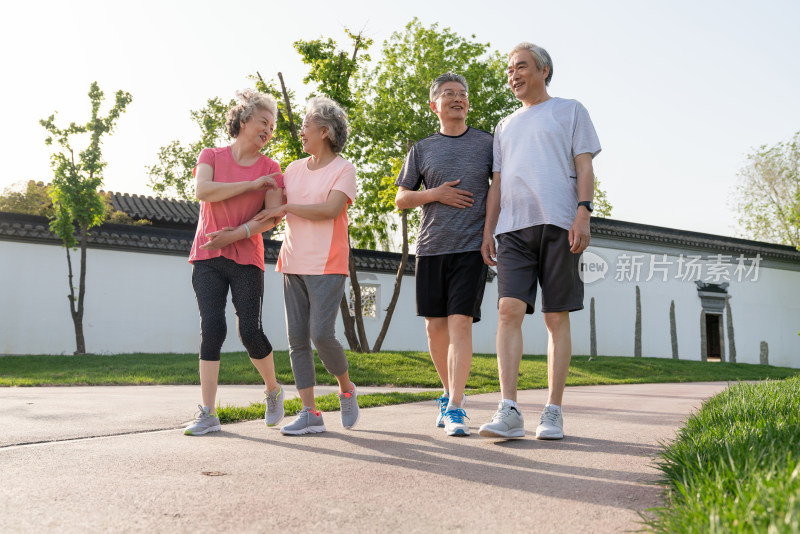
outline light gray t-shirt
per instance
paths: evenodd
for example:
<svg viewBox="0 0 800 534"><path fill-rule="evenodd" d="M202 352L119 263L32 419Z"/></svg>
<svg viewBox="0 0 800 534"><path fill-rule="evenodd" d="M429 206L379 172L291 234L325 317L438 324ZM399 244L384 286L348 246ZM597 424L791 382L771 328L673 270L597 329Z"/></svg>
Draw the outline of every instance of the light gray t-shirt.
<svg viewBox="0 0 800 534"><path fill-rule="evenodd" d="M427 189L432 189L450 181L462 180L456 187L473 193L474 205L462 209L436 202L432 202L422 206L421 222L416 249L416 256L430 256L480 250L484 225L487 194L491 175L493 143L491 133L469 127L464 134L454 137L445 135L438 132L416 143L408 154L395 184L416 191L423 185Z"/></svg>
<svg viewBox="0 0 800 534"><path fill-rule="evenodd" d="M495 130L494 145L493 172L501 172L501 207L495 235L542 224L552 224L568 231L577 215L577 176L574 160L578 154L590 153L593 159L602 149L587 110L576 100L552 98L535 106L521 108L499 122Z"/></svg>

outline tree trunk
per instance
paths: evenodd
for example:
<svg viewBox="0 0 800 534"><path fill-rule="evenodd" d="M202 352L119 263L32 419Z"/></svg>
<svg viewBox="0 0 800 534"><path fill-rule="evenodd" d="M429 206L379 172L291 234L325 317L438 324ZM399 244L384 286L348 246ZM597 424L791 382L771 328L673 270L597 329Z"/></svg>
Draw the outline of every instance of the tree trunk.
<svg viewBox="0 0 800 534"><path fill-rule="evenodd" d="M359 344L363 352L371 352L369 343L364 326L362 312L362 303L360 285L358 280L353 250L351 246L349 257L349 269L351 286L353 290L355 321L359 340ZM349 235L348 240L349 243Z"/></svg>
<svg viewBox="0 0 800 534"><path fill-rule="evenodd" d="M75 354L86 354L86 348L82 322L84 311L85 286L86 272L86 255L88 244L88 228L81 225L80 248L81 253L80 258L80 270L77 305L77 310L72 309L72 314L76 337L76 349ZM71 275L71 265L70 267L70 277Z"/></svg>
<svg viewBox="0 0 800 534"><path fill-rule="evenodd" d="M401 261L397 272L393 294L389 305L386 310L386 314L382 326L381 330L373 348L374 353L380 351L390 323L399 297L403 276L407 265L409 253L408 240L408 210L402 210L401 215L403 243Z"/></svg>
<svg viewBox="0 0 800 534"><path fill-rule="evenodd" d="M345 292L340 303L340 308L345 331L345 335L351 351L358 352L363 352L358 340L355 329L354 320L350 315L348 300Z"/></svg>
<svg viewBox="0 0 800 534"><path fill-rule="evenodd" d="M297 132L293 118L289 97L283 78L282 73L278 71L278 76L280 81L285 103L287 110L288 119L291 133L294 140L298 140Z"/></svg>

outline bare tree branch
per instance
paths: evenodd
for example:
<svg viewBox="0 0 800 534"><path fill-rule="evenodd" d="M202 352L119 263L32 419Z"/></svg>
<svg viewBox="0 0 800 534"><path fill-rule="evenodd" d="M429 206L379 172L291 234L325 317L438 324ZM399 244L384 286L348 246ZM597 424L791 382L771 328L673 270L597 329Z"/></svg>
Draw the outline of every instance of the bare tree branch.
<svg viewBox="0 0 800 534"><path fill-rule="evenodd" d="M289 97L284 81L281 71L277 73L280 81L288 116L291 134L295 141L297 141L298 137L294 121L290 102Z"/></svg>

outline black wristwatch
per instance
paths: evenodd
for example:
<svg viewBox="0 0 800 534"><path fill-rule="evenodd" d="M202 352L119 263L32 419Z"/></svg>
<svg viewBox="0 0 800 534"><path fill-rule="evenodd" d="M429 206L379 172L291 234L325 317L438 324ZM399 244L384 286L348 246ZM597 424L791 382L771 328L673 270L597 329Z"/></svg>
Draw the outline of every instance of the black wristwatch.
<svg viewBox="0 0 800 534"><path fill-rule="evenodd" d="M577 206L579 207L581 206L585 206L588 210L590 213L594 211L594 206L592 201L580 201L582 202L578 202Z"/></svg>

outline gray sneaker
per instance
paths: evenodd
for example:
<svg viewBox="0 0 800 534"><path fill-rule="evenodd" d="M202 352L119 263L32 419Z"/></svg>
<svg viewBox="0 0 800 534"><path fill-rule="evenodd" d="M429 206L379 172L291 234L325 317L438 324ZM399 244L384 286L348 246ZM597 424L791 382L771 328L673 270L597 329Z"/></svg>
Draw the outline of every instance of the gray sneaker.
<svg viewBox="0 0 800 534"><path fill-rule="evenodd" d="M554 440L563 439L564 435L563 430L563 416L560 410L551 408L546 406L543 410L541 415L540 422L536 430L536 438L543 440Z"/></svg>
<svg viewBox="0 0 800 534"><path fill-rule="evenodd" d="M275 426L283 419L285 414L284 409L284 399L285 395L282 386L278 385L278 390L266 393L266 399L265 422L267 426Z"/></svg>
<svg viewBox="0 0 800 534"><path fill-rule="evenodd" d="M184 434L192 436L202 435L221 430L220 422L217 416L209 414L210 410L209 408L198 405L200 412L192 423L185 429Z"/></svg>
<svg viewBox="0 0 800 534"><path fill-rule="evenodd" d="M356 386L353 383L353 391L349 393L342 393L338 394L340 405L341 422L343 427L347 429L350 429L356 425L359 420L360 415L360 411L357 400Z"/></svg>
<svg viewBox="0 0 800 534"><path fill-rule="evenodd" d="M304 407L295 420L291 423L282 427L279 432L288 435L300 435L312 433L320 433L326 431L321 412L315 413Z"/></svg>
<svg viewBox="0 0 800 534"><path fill-rule="evenodd" d="M513 407L509 404L500 401L498 408L491 421L481 426L479 430L480 435L486 437L515 438L524 437L525 435L523 416L518 409Z"/></svg>

